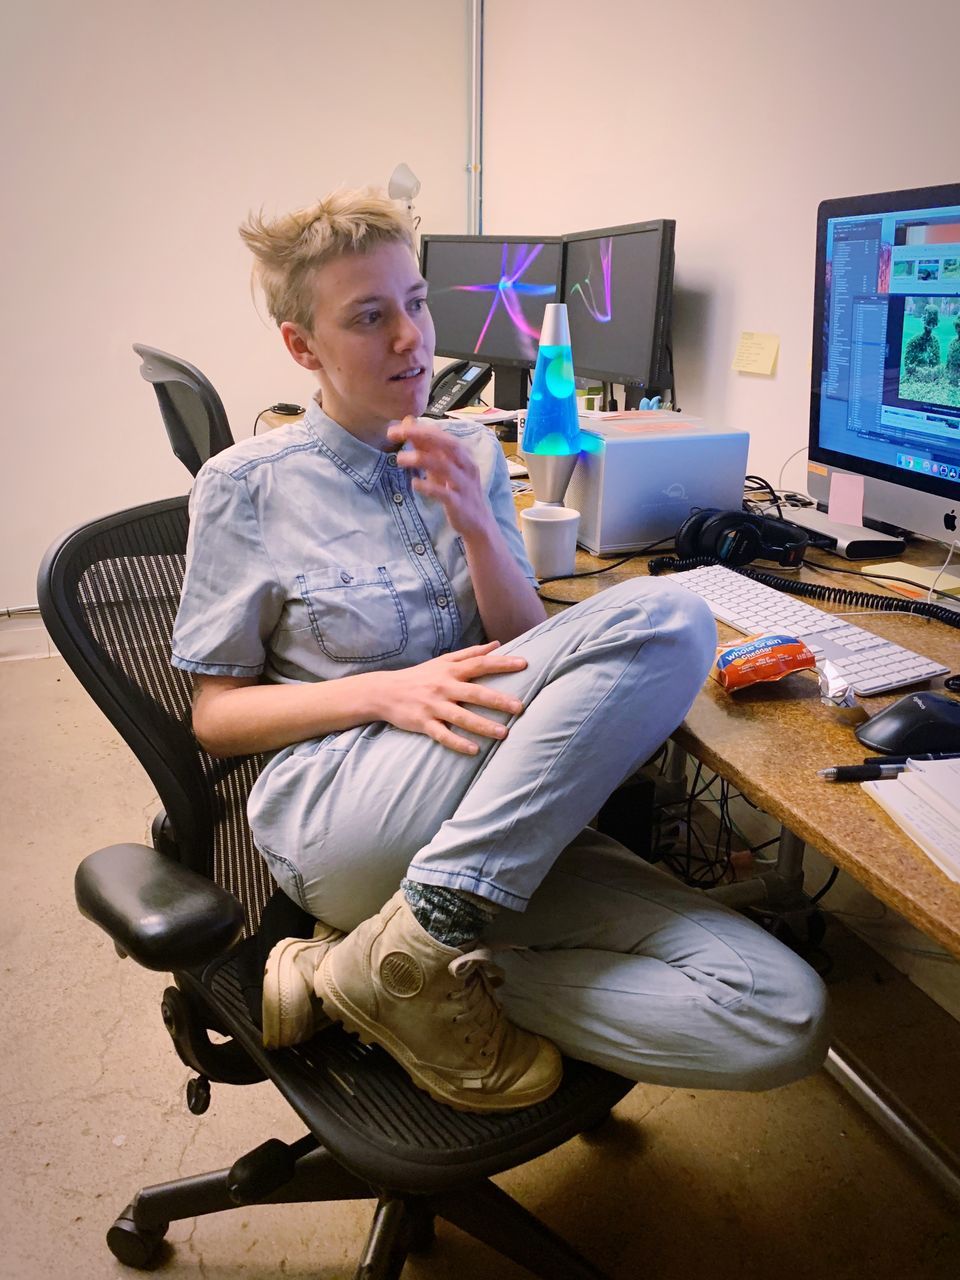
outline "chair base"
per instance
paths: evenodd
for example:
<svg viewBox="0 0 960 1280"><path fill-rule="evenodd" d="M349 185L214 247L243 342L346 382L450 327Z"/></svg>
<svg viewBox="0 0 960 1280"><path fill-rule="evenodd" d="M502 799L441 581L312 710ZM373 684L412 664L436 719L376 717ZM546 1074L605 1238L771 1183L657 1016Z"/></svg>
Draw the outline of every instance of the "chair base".
<svg viewBox="0 0 960 1280"><path fill-rule="evenodd" d="M310 1203L365 1199L377 1199L373 1220L355 1275L355 1280L398 1280L409 1254L427 1251L434 1239L434 1218L442 1218L544 1280L604 1280L604 1275L488 1178L448 1192L418 1195L375 1188L348 1171L310 1135L290 1147L274 1140L240 1158L232 1167L143 1188L111 1227L106 1239L111 1252L125 1265L141 1269L154 1265L170 1222L260 1203Z"/></svg>

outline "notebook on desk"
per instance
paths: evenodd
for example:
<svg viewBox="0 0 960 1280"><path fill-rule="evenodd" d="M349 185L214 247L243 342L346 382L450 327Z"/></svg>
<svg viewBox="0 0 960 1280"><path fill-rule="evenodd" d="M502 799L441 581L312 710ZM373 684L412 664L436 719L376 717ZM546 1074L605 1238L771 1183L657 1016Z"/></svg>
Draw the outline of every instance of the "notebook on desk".
<svg viewBox="0 0 960 1280"><path fill-rule="evenodd" d="M957 799L960 794L960 760L941 760L937 761L910 761L907 768L895 778L860 783L863 788L950 879L960 885L960 810Z"/></svg>

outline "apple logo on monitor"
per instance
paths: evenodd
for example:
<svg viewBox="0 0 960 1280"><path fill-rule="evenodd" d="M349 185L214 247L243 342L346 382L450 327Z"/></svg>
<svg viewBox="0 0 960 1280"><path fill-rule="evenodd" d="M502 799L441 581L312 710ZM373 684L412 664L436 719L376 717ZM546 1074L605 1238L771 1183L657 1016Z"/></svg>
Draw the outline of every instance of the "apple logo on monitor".
<svg viewBox="0 0 960 1280"><path fill-rule="evenodd" d="M946 530L953 532L957 530L957 516L955 511L951 511L944 514L943 519L943 523Z"/></svg>

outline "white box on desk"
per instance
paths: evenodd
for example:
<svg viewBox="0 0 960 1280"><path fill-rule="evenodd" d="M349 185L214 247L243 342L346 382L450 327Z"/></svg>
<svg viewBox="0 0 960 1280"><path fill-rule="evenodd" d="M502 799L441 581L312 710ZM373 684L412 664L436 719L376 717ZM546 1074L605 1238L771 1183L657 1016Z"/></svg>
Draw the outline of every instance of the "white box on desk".
<svg viewBox="0 0 960 1280"><path fill-rule="evenodd" d="M741 509L749 439L747 431L711 428L698 419L665 411L644 413L642 418L607 422L597 418L580 416L580 428L600 441L596 452L582 451L564 500L566 505L581 511L578 543L597 556L624 553L672 536L693 510L708 507L735 510Z"/></svg>

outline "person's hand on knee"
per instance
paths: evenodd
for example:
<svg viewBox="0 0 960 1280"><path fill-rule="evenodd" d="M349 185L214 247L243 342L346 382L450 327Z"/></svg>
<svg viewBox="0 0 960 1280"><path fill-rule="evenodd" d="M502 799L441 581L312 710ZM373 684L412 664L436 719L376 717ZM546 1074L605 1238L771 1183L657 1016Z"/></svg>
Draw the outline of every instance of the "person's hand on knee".
<svg viewBox="0 0 960 1280"><path fill-rule="evenodd" d="M517 672L527 667L527 660L519 655L498 653L499 641L484 644L471 646L402 670L379 672L374 676L382 686L380 718L399 728L429 736L442 745L462 754L476 755L479 745L453 730L457 729L500 741L507 736L508 726L469 707L487 708L510 716L520 714L524 704L512 694L474 682L482 677Z"/></svg>

